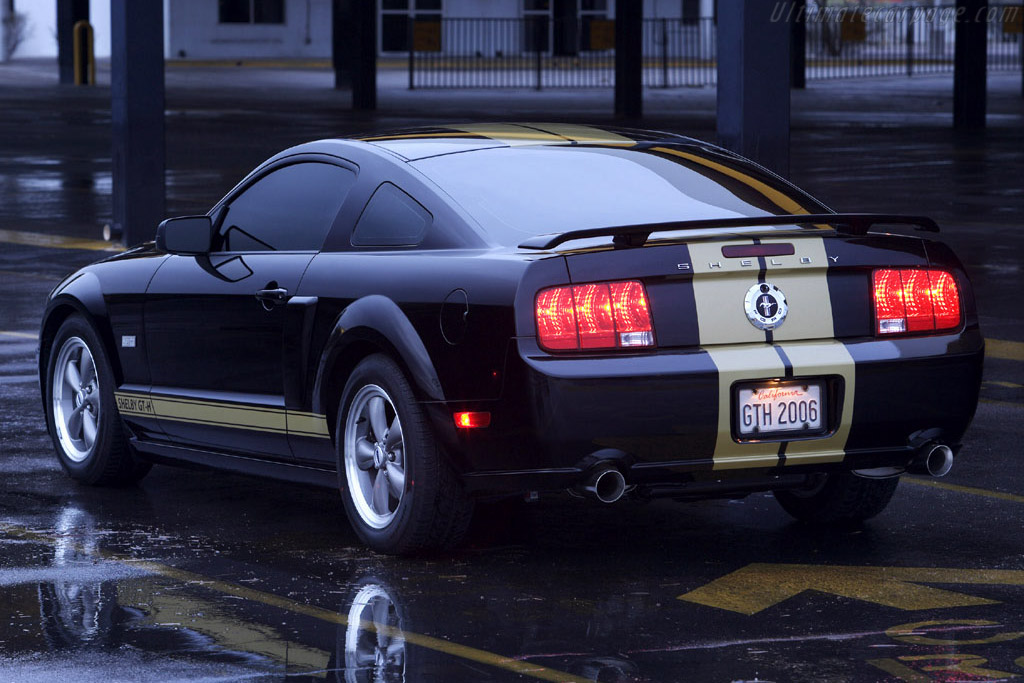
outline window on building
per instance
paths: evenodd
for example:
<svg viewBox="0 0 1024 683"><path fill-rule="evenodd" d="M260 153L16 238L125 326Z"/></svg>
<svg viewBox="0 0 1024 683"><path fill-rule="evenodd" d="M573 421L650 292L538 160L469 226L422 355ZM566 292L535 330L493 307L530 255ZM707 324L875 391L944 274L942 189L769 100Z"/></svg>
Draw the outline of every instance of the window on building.
<svg viewBox="0 0 1024 683"><path fill-rule="evenodd" d="M442 0L382 0L380 14L380 48L382 52L407 52L410 47L409 41L410 33L410 17L418 23L429 24L436 21L437 26L427 26L424 30L424 35L436 35L436 40L440 42L440 24L442 13Z"/></svg>
<svg viewBox="0 0 1024 683"><path fill-rule="evenodd" d="M285 24L284 0L218 0L218 18L220 23Z"/></svg>

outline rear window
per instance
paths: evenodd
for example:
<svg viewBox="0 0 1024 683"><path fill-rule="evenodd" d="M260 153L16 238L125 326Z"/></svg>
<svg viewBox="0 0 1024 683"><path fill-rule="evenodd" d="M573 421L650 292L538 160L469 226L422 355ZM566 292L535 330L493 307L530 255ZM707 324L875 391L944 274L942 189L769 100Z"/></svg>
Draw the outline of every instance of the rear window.
<svg viewBox="0 0 1024 683"><path fill-rule="evenodd" d="M485 150L427 158L412 163L454 199L499 243L514 246L534 235L609 226L734 217L828 212L824 206L775 178L737 160L699 154L686 148L662 146L635 150L576 146L572 147L525 146L520 148Z"/></svg>

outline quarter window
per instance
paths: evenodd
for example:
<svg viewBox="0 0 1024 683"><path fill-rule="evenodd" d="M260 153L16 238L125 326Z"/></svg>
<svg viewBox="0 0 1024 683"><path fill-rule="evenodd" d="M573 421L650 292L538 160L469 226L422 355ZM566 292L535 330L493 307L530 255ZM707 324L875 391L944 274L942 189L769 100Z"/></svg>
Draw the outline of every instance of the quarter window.
<svg viewBox="0 0 1024 683"><path fill-rule="evenodd" d="M348 192L355 182L355 174L350 170L330 164L313 162L303 162L277 169L259 179L230 202L219 231L223 251L314 251L320 249Z"/></svg>
<svg viewBox="0 0 1024 683"><path fill-rule="evenodd" d="M353 246L411 246L419 244L423 239L432 220L431 214L412 197L391 183L383 183L377 189L367 204L354 229L351 241Z"/></svg>

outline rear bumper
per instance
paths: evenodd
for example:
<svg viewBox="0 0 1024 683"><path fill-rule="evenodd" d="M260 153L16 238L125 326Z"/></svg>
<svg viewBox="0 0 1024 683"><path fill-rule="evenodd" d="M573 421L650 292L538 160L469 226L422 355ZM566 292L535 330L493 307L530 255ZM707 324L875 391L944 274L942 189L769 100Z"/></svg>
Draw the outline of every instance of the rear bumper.
<svg viewBox="0 0 1024 683"><path fill-rule="evenodd" d="M552 490L576 484L598 461L613 461L630 484L645 485L735 481L749 487L795 474L906 465L923 441L936 441L957 447L973 416L980 386L984 344L977 327L956 334L917 338L786 343L779 345L738 345L622 356L554 357L537 348L532 339L520 339L508 362L503 397L497 401L430 404L429 412L470 489L500 491ZM826 378L835 391L832 402L834 426L824 438L738 443L732 433L731 386L739 381L780 378ZM454 410L490 410L493 423L485 430L455 430L450 417Z"/></svg>

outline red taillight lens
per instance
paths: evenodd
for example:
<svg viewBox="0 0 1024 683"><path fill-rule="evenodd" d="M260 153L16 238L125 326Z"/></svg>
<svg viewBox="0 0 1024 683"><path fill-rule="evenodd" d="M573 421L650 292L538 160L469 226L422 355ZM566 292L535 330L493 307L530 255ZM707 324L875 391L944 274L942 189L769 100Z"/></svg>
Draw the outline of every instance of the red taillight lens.
<svg viewBox="0 0 1024 683"><path fill-rule="evenodd" d="M642 283L638 281L607 282L548 288L538 293L535 308L539 343L545 348L551 350L570 350L654 346L654 336L647 296Z"/></svg>
<svg viewBox="0 0 1024 683"><path fill-rule="evenodd" d="M936 329L948 329L958 327L961 322L960 298L957 284L953 276L949 272L933 270L929 272Z"/></svg>
<svg viewBox="0 0 1024 683"><path fill-rule="evenodd" d="M544 346L554 350L577 349L579 344L575 309L571 287L558 287L544 290L538 294L535 305L538 334Z"/></svg>
<svg viewBox="0 0 1024 683"><path fill-rule="evenodd" d="M952 329L960 325L961 321L959 292L955 279L949 272L932 269L878 269L873 274L873 287L877 335Z"/></svg>

